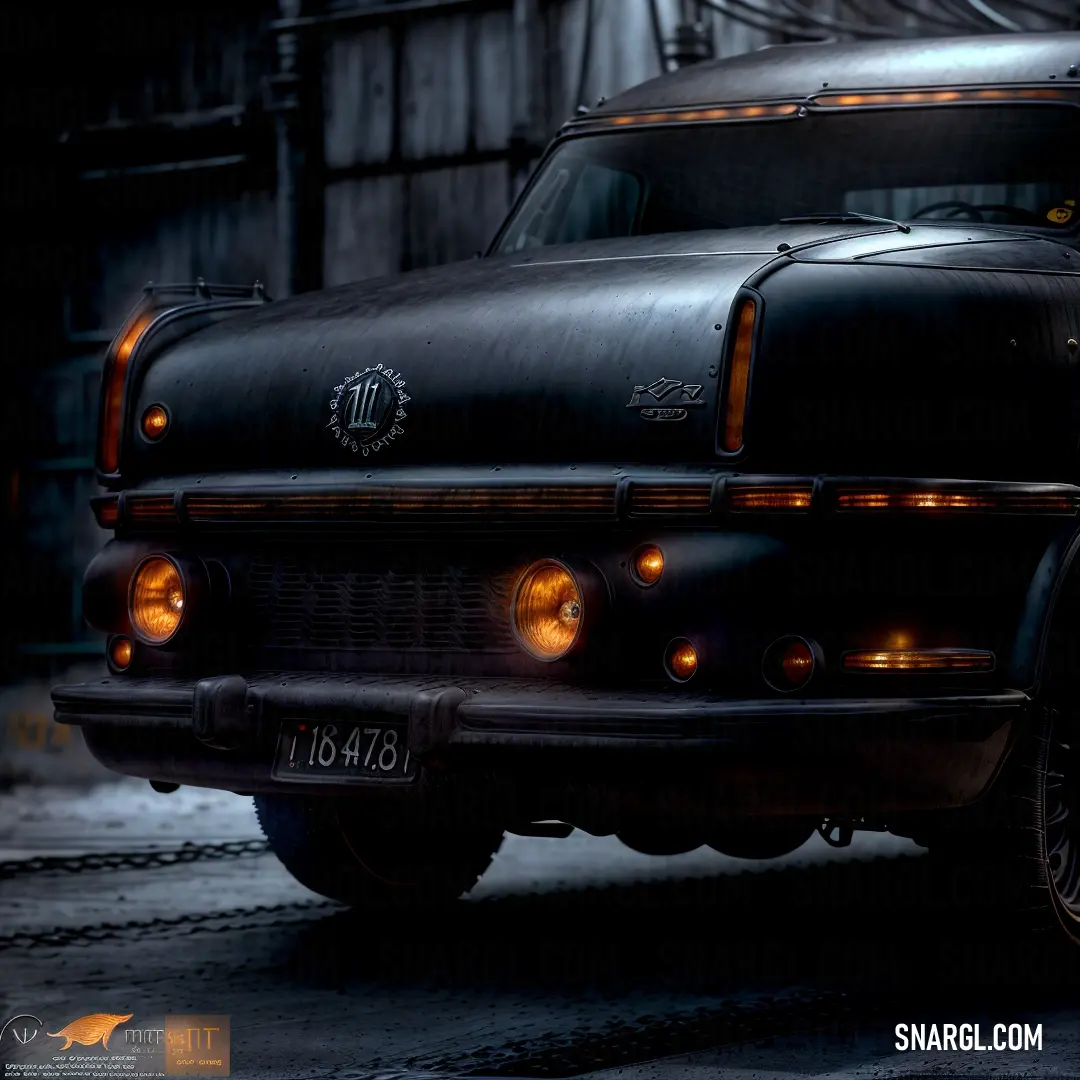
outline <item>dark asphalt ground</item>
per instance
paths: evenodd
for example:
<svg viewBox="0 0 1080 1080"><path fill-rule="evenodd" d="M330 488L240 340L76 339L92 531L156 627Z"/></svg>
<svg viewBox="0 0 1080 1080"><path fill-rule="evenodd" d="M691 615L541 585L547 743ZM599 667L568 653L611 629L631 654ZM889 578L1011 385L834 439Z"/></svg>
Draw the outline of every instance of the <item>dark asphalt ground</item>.
<svg viewBox="0 0 1080 1080"><path fill-rule="evenodd" d="M739 1077L1080 1076L1080 954L1055 937L1021 938L971 913L948 917L937 905L919 848L888 837L859 836L853 849L835 853L816 838L797 854L771 864L750 864L704 851L670 859L646 859L609 840L576 833L566 841L510 838L472 895L438 918L363 916L324 902L290 880L271 855L245 854L167 866L21 872L10 864L35 856L175 849L186 841L221 843L258 837L249 801L220 793L183 790L165 798L132 781L86 791L19 789L0 796L0 1023L24 1011L42 1019L48 1032L90 1013L134 1014L130 1025L152 1027L167 1013L230 1016L232 1076L258 1078L441 1076L569 1077L604 1071L624 1078L717 1075ZM896 1051L892 1028L903 1023L981 1023L985 1042L995 1022L1042 1024L1041 1051ZM0 1040L0 1060L20 1065L49 1059L61 1044L44 1033L23 1047L9 1033Z"/></svg>

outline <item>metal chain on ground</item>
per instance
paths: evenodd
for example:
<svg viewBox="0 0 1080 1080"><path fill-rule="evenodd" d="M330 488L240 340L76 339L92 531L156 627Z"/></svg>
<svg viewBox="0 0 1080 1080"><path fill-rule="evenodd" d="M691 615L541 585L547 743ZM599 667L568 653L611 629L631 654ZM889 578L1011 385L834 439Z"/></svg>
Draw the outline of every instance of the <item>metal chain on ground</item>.
<svg viewBox="0 0 1080 1080"><path fill-rule="evenodd" d="M76 873L123 869L141 869L165 867L189 863L205 859L220 859L239 858L264 854L270 849L267 840L243 840L209 844L186 844L177 848L130 852L91 853L73 856L50 856L0 862L0 880L31 874L55 872Z"/></svg>
<svg viewBox="0 0 1080 1080"><path fill-rule="evenodd" d="M166 933L172 930L190 927L189 932L219 932L234 928L229 920L241 919L249 921L265 915L283 915L287 913L305 915L320 911L343 910L342 905L330 900L291 901L274 905L259 905L214 912L192 913L174 917L159 917L148 920L132 920L122 923L102 923L76 927L58 927L44 931L29 930L0 937L0 953L9 949L28 949L38 947L62 947L70 945L90 945L109 940L149 933ZM222 923L219 927L205 924Z"/></svg>

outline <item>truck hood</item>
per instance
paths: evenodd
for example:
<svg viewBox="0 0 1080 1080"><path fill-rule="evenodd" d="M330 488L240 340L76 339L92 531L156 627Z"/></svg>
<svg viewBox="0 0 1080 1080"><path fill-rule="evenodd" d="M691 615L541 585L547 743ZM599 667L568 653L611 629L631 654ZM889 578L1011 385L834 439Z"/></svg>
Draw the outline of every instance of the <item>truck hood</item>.
<svg viewBox="0 0 1080 1080"><path fill-rule="evenodd" d="M129 480L213 471L445 464L630 461L664 463L715 460L720 368L734 301L741 286L770 262L833 246L844 259L913 245L913 237L885 227L792 225L603 242L496 257L324 290L268 305L198 332L168 349L138 373L128 414L123 470ZM171 422L166 437L152 444L136 433L137 419L155 402L167 408ZM919 228L937 246L950 241L954 229Z"/></svg>

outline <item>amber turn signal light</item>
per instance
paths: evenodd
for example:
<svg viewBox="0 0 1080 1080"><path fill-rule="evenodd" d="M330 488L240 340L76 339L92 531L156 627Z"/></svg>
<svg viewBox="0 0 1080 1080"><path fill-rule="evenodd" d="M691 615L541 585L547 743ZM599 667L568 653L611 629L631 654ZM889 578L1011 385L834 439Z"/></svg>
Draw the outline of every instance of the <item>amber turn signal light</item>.
<svg viewBox="0 0 1080 1080"><path fill-rule="evenodd" d="M158 645L168 642L180 628L185 612L185 586L180 570L173 560L163 555L154 555L142 561L132 576L129 594L129 616L136 635L147 644Z"/></svg>
<svg viewBox="0 0 1080 1080"><path fill-rule="evenodd" d="M737 321L736 339L731 356L730 369L727 381L724 421L723 449L730 454L742 450L744 424L748 394L751 357L757 304L752 300L744 300Z"/></svg>
<svg viewBox="0 0 1080 1080"><path fill-rule="evenodd" d="M164 407L158 404L148 406L143 415L141 425L143 433L147 439L154 441L158 440L166 433L169 423L168 414Z"/></svg>
<svg viewBox="0 0 1080 1080"><path fill-rule="evenodd" d="M661 578L664 568L664 557L662 552L656 545L644 545L634 554L631 565L632 576L638 584L647 587L655 584Z"/></svg>
<svg viewBox="0 0 1080 1080"><path fill-rule="evenodd" d="M527 569L516 587L512 609L512 627L518 643L528 654L541 661L554 661L567 655L579 641L584 621L584 601L581 587L568 567L554 560L541 560Z"/></svg>
<svg viewBox="0 0 1080 1080"><path fill-rule="evenodd" d="M120 434L126 378L129 361L137 343L155 318L153 313L143 312L131 321L114 347L107 355L103 371L103 392L99 444L99 464L104 473L114 473L118 467Z"/></svg>
<svg viewBox="0 0 1080 1080"><path fill-rule="evenodd" d="M676 639L668 645L665 658L665 666L670 678L678 682L684 682L690 679L695 673L698 667L698 654L694 646L687 639Z"/></svg>
<svg viewBox="0 0 1080 1080"><path fill-rule="evenodd" d="M128 668L132 660L134 651L132 641L126 637L120 636L112 639L109 644L108 651L108 658L111 665L116 671L122 671Z"/></svg>

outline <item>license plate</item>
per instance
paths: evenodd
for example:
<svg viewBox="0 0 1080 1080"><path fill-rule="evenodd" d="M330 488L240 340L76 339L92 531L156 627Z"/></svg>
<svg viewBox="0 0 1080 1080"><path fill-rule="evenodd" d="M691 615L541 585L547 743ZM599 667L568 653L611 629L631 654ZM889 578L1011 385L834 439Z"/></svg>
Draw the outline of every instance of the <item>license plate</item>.
<svg viewBox="0 0 1080 1080"><path fill-rule="evenodd" d="M284 720L280 731L273 773L274 778L288 781L321 782L410 781L417 776L417 762L411 757L407 744L407 723L371 720L359 722L329 721L317 724L307 721Z"/></svg>

